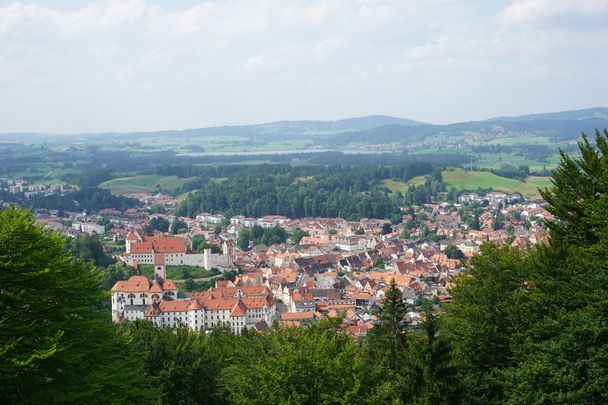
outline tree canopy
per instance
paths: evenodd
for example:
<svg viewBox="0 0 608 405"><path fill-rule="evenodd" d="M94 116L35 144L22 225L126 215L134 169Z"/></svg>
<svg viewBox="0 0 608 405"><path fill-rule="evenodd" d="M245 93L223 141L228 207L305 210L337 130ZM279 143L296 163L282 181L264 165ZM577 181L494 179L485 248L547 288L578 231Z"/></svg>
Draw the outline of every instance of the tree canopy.
<svg viewBox="0 0 608 405"><path fill-rule="evenodd" d="M11 208L0 212L0 305L1 311L0 334L0 395L5 401L17 403L119 403L138 402L155 396L154 390L145 382L139 382L139 355L131 351L124 339L116 334L108 313L97 309L107 303L107 294L100 289L100 274L91 265L72 258L64 251L64 238L36 224L34 218L27 212Z"/></svg>

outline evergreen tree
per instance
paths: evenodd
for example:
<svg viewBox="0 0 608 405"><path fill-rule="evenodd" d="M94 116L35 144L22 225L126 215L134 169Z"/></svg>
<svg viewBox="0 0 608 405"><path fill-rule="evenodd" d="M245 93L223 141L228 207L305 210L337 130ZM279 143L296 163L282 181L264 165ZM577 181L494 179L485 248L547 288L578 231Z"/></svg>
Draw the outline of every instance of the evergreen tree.
<svg viewBox="0 0 608 405"><path fill-rule="evenodd" d="M154 392L147 383L139 379L140 353L131 351L124 340L116 334L107 313L97 309L107 304L107 295L100 290L100 274L92 266L71 258L64 250L65 240L60 236L36 224L34 218L27 212L11 208L0 212L0 307L2 311L0 326L0 396L4 401L14 403L126 403L150 400Z"/></svg>
<svg viewBox="0 0 608 405"><path fill-rule="evenodd" d="M602 133L596 130L596 146L591 145L586 135L583 134L583 140L579 142L580 158L573 158L560 151L561 157L560 164L553 172L552 187L539 190L542 196L549 204L546 208L556 219L547 223L551 231L552 240L557 239L580 245L591 245L597 243L600 238L605 238L608 231L608 216L604 214L608 211L608 132L605 128Z"/></svg>

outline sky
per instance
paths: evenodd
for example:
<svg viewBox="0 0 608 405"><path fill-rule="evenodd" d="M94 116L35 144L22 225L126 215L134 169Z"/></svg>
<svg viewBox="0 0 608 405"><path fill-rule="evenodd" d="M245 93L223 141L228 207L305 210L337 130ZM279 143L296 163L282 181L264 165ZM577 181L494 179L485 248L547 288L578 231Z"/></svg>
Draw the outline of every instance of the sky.
<svg viewBox="0 0 608 405"><path fill-rule="evenodd" d="M49 1L17 2L0 0L0 132L32 132L61 133L177 129L301 119L331 120L379 113L439 124L508 115L567 110L608 105L608 0L459 0L308 0L194 0Z"/></svg>

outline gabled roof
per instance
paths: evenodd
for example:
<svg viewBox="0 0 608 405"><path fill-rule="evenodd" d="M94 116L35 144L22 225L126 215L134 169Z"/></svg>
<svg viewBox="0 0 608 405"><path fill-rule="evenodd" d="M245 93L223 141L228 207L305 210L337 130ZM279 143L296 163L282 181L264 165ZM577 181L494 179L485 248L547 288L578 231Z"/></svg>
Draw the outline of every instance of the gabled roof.
<svg viewBox="0 0 608 405"><path fill-rule="evenodd" d="M126 280L117 281L110 291L117 292L147 292L150 287L150 282L147 277L139 275L135 275Z"/></svg>
<svg viewBox="0 0 608 405"><path fill-rule="evenodd" d="M137 293L152 292L161 292L171 290L177 290L175 283L171 280L165 280L161 283L157 282L151 282L146 276L140 275L133 275L127 280L117 281L110 291L115 292Z"/></svg>
<svg viewBox="0 0 608 405"><path fill-rule="evenodd" d="M244 317L246 314L247 307L245 305L242 301L241 299L237 299L237 301L233 307L230 314L233 317Z"/></svg>

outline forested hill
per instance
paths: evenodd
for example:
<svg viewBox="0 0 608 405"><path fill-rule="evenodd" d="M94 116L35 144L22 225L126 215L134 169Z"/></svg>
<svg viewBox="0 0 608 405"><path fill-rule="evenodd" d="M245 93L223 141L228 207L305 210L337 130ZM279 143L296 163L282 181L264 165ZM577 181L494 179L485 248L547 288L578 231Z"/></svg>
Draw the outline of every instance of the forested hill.
<svg viewBox="0 0 608 405"><path fill-rule="evenodd" d="M231 176L218 181L210 182L203 176L193 182L202 189L190 194L176 210L177 215L193 217L202 211L221 212L227 215L242 215L258 217L266 215L283 215L293 218L313 216L322 217L342 217L347 219L399 217L400 207L408 203L400 193L393 194L381 185L381 181L388 178L394 178L406 181L414 177L430 174L434 166L425 162L417 162L404 165L392 166L298 166L280 165L264 166L269 169L260 173L258 168L252 167L249 172ZM431 195L425 190L424 202L430 201ZM172 168L164 168L161 172L174 174ZM440 186L440 180L428 184ZM181 169L176 165L175 170ZM195 172L200 169L192 168Z"/></svg>

